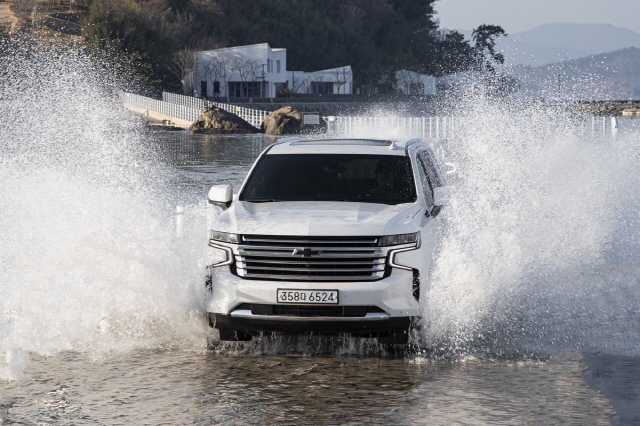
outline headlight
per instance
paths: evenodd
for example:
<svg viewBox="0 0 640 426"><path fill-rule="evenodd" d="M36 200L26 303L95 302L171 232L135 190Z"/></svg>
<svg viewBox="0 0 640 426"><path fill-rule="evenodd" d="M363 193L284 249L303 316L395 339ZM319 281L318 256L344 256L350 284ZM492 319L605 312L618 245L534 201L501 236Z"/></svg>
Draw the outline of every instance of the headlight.
<svg viewBox="0 0 640 426"><path fill-rule="evenodd" d="M403 234L385 236L381 237L379 241L379 246L389 246L400 245L404 244L417 243L419 239L419 232L415 232L417 233Z"/></svg>
<svg viewBox="0 0 640 426"><path fill-rule="evenodd" d="M240 240L240 236L237 234L221 232L213 230L212 230L210 234L210 237L212 240L224 242L228 243L239 244Z"/></svg>

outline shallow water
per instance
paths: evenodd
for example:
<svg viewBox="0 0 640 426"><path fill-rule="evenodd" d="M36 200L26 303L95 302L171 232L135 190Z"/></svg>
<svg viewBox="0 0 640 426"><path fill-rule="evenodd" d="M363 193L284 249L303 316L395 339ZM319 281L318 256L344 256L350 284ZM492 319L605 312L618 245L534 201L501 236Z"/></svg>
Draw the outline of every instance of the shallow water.
<svg viewBox="0 0 640 426"><path fill-rule="evenodd" d="M193 424L205 425L302 424L445 424L634 424L640 421L640 350L632 339L624 349L633 356L588 350L564 352L567 342L560 342L555 349L538 336L515 352L506 347L501 355L477 340L465 349L467 354L430 347L414 348L408 353L391 355L367 339L341 339L275 341L270 339L248 345L228 344L209 351L204 348L204 322L196 321L183 339L157 338L177 333L162 331L163 323L142 325L115 330L103 348L88 348L84 343L71 352L58 342L48 342L54 356L42 356L37 353L11 352L8 360L18 381L6 382L0 387L0 416L6 424ZM183 134L153 133L153 151L160 153L157 167L163 170L169 191L177 188L175 201L187 206L187 235L173 241L178 245L194 243L204 228L203 197L209 185L224 181L238 186L256 155L274 140L263 136L190 136ZM149 290L144 277L137 294L145 297ZM6 344L18 337L16 329L4 339ZM634 334L634 323L619 331ZM190 323L178 311L177 323ZM638 319L627 309L619 315L631 315L632 322ZM124 259L119 266L128 266L129 260ZM136 304L147 304L152 301L137 300ZM183 263L191 256L182 254Z"/></svg>
<svg viewBox="0 0 640 426"><path fill-rule="evenodd" d="M440 361L421 357L407 359L370 357L234 354L229 351L211 352L170 351L136 352L97 361L77 353L64 353L52 358L35 358L27 370L25 381L3 385L3 409L7 424L70 424L237 425L280 424L284 425L435 424L571 424L580 425L633 424L640 421L640 411L633 403L640 389L639 360L612 359L596 354L565 353L547 360L514 362L495 360Z"/></svg>
<svg viewBox="0 0 640 426"><path fill-rule="evenodd" d="M229 344L206 350L206 325L202 308L207 223L217 214L204 197L210 184L231 183L237 188L257 155L274 140L264 136L190 136L180 133L144 132L138 118L123 111L113 93L120 83L80 52L51 52L43 48L0 60L0 68L21 77L0 80L0 105L7 120L0 129L0 225L3 230L0 264L0 424L491 424L640 424L640 213L640 132L636 121L623 121L617 137L583 134L573 127L573 117L561 110L518 110L479 100L460 110L461 130L440 149L457 168L455 198L445 212L449 224L423 304L424 328L408 352L392 354L368 339L260 339L247 345ZM372 129L354 129L354 135L371 136ZM177 227L177 206L181 206L183 226Z"/></svg>

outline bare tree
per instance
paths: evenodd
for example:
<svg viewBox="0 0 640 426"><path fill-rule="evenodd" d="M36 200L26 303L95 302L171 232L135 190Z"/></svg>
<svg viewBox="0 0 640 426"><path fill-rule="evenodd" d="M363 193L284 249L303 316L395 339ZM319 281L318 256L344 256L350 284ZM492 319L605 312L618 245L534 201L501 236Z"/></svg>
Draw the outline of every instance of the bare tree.
<svg viewBox="0 0 640 426"><path fill-rule="evenodd" d="M260 83L261 89L259 95L263 97L263 93L264 88L262 87L265 77L264 68L260 62L256 60L247 60L247 73L248 81L254 83Z"/></svg>
<svg viewBox="0 0 640 426"><path fill-rule="evenodd" d="M350 81L352 77L351 67L342 67L340 68L336 68L333 73L335 78L335 81L337 85L337 92L339 95L341 91L341 87L346 85L346 83Z"/></svg>
<svg viewBox="0 0 640 426"><path fill-rule="evenodd" d="M238 55L234 55L231 60L231 65L232 71L238 74L241 82L246 81L249 71L247 65L247 59L242 56Z"/></svg>
<svg viewBox="0 0 640 426"><path fill-rule="evenodd" d="M312 74L305 79L305 83L306 93L312 94L315 86L317 91L318 83L322 83L326 82L327 78L327 76L323 74Z"/></svg>
<svg viewBox="0 0 640 426"><path fill-rule="evenodd" d="M295 70L292 73L292 79L291 84L289 90L292 94L299 93L299 92L306 93L308 84L306 78L304 78L304 72L299 72L299 77L300 78L296 79Z"/></svg>
<svg viewBox="0 0 640 426"><path fill-rule="evenodd" d="M198 62L195 53L193 49L182 49L174 54L170 65L170 69L174 75L175 75L183 82L183 86L185 89L185 94L192 95L197 77L197 68Z"/></svg>
<svg viewBox="0 0 640 426"><path fill-rule="evenodd" d="M241 83L241 90L242 94L249 95L249 89L248 82L258 82L262 76L262 69L261 65L258 61L249 59L239 55L236 56L231 59L231 68L239 75Z"/></svg>
<svg viewBox="0 0 640 426"><path fill-rule="evenodd" d="M422 81L422 76L417 73L405 70L401 70L395 73L396 77L397 86L404 94L411 95L417 95L424 94L424 84Z"/></svg>
<svg viewBox="0 0 640 426"><path fill-rule="evenodd" d="M221 84L220 90L222 91L223 87L226 87L228 80L232 73L232 66L231 57L228 52L220 52L217 56L217 60L215 64L216 68L216 75L219 80ZM229 94L227 93L225 88L225 93Z"/></svg>

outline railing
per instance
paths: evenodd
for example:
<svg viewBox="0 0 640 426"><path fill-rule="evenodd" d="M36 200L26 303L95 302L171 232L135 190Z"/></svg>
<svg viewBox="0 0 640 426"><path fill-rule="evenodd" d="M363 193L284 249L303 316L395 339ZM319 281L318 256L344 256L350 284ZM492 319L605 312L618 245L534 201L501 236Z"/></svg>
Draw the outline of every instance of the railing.
<svg viewBox="0 0 640 426"><path fill-rule="evenodd" d="M202 110L191 107L158 100L130 93L123 93L122 96L123 103L153 111L172 117L188 121L196 121Z"/></svg>
<svg viewBox="0 0 640 426"><path fill-rule="evenodd" d="M458 117L441 117L437 116L427 117L395 117L351 116L336 116L334 117L323 117L328 125L328 132L332 134L345 135L345 136L357 134L388 134L390 130L397 129L401 129L403 137L440 138L449 138L455 136L458 123Z"/></svg>
<svg viewBox="0 0 640 426"><path fill-rule="evenodd" d="M197 109L200 111L205 108L214 106L237 115L255 127L260 128L264 119L270 112L259 110L241 107L235 105L210 101L198 98L171 93L163 92L162 97L163 101L174 104Z"/></svg>
<svg viewBox="0 0 640 426"><path fill-rule="evenodd" d="M394 130L402 132L402 137L441 138L452 138L461 133L463 123L460 117L448 116L415 117L361 116L329 116L323 118L328 126L327 132L331 134L348 136L368 134L386 134ZM189 96L163 92L163 101L128 93L123 93L123 102L135 106L185 120L195 122L204 108L214 106L237 115L256 127L260 127L264 119L270 112L242 107L230 104L214 102ZM618 123L616 117L586 117L575 122L576 130L585 135L615 135L618 130Z"/></svg>

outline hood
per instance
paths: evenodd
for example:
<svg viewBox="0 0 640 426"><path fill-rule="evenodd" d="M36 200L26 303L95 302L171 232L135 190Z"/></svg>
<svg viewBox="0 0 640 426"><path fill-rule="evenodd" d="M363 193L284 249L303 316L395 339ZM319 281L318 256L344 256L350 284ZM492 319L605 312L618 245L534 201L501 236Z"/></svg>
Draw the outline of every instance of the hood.
<svg viewBox="0 0 640 426"><path fill-rule="evenodd" d="M416 203L408 204L388 205L371 203L306 201L300 202L276 202L254 203L235 200L230 208L221 214L214 226L215 230L232 233L243 234L339 236L362 235L389 235L415 232L420 229L414 218L419 218L420 209Z"/></svg>

